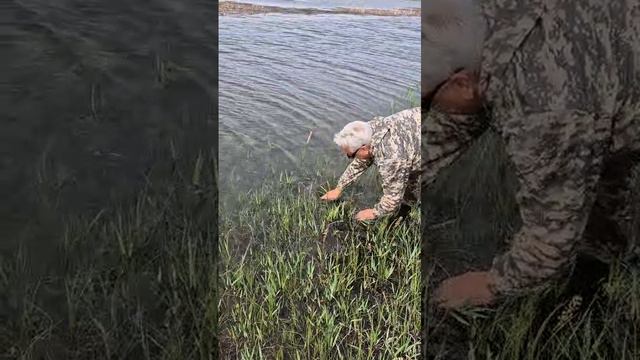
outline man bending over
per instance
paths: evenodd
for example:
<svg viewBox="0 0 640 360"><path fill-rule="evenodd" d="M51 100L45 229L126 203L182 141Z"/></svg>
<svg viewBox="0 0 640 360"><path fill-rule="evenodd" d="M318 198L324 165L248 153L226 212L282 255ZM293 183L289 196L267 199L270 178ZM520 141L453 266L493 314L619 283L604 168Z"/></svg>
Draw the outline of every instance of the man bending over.
<svg viewBox="0 0 640 360"><path fill-rule="evenodd" d="M346 188L353 183L374 163L377 167L382 180L383 196L373 208L361 210L356 216L357 221L372 220L395 213L403 202L410 203L419 199L421 154L420 145L421 108L418 107L402 111L387 117L377 117L368 122L356 121L347 124L334 138L334 142L339 146L342 153L353 160L339 179L337 187L327 192L321 199L328 201L334 201L338 199Z"/></svg>

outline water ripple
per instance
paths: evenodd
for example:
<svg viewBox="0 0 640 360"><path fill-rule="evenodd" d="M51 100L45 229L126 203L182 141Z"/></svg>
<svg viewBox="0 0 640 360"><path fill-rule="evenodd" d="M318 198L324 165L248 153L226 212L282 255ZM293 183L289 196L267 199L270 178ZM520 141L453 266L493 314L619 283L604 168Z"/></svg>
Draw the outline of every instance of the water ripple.
<svg viewBox="0 0 640 360"><path fill-rule="evenodd" d="M279 169L294 169L297 165L297 154L304 145L310 131L314 131L313 141L308 146L317 151L336 151L331 142L332 134L349 121L370 119L373 115L383 115L391 110L390 103L402 97L420 82L419 18L334 15L307 16L275 14L275 15L219 17L219 74L220 168L222 173L233 170L249 183L270 171L269 167L275 166Z"/></svg>

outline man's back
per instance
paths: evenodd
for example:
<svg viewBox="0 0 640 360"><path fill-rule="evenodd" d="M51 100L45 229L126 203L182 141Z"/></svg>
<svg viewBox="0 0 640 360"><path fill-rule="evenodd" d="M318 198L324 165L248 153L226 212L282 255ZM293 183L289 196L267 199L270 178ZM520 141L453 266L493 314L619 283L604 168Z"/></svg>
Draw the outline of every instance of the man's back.
<svg viewBox="0 0 640 360"><path fill-rule="evenodd" d="M501 27L512 26L511 22L494 22L485 50L483 71L492 71L488 97L496 110L493 114L498 128L513 129L527 126L519 125L528 115L564 111L583 112L593 115L595 136L611 139L613 152L628 150L637 145L635 140L640 134L640 128L637 124L640 114L640 89L637 85L640 81L640 0L606 2L597 0L577 1L545 1L524 5L513 0L498 1L485 2L489 23L495 14L503 14L517 3L522 9L522 28L510 29Z"/></svg>
<svg viewBox="0 0 640 360"><path fill-rule="evenodd" d="M420 130L421 120L421 107L407 109L383 118L376 118L370 122L373 128L374 132L372 143L374 150L374 158L376 162L383 161L393 158L400 158L409 163L414 171L419 171L421 152L420 146L421 140Z"/></svg>

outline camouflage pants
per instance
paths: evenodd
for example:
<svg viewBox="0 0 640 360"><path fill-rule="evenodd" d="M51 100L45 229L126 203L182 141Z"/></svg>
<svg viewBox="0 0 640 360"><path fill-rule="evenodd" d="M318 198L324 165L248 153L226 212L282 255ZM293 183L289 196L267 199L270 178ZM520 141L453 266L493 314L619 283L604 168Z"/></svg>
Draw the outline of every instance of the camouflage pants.
<svg viewBox="0 0 640 360"><path fill-rule="evenodd" d="M591 210L582 241L577 250L608 263L622 254L633 255L637 252L638 238L640 234L640 186L640 151L633 151L615 155L605 161L603 171L597 189L596 200Z"/></svg>
<svg viewBox="0 0 640 360"><path fill-rule="evenodd" d="M410 175L407 185L405 189L404 195L399 208L396 212L392 217L392 219L406 219L411 210L412 205L416 205L419 201L420 197L420 172L417 172Z"/></svg>
<svg viewBox="0 0 640 360"><path fill-rule="evenodd" d="M420 184L421 176L420 172L416 172L411 174L408 181L405 191L403 199L403 203L408 205L412 205L417 204L420 198L420 189L421 191Z"/></svg>
<svg viewBox="0 0 640 360"><path fill-rule="evenodd" d="M628 257L639 256L640 232L640 105L625 106L626 112L621 113L619 118L613 123L610 155L604 162L604 167L596 191L596 200L591 210L582 241L577 250L581 252L606 262L624 255Z"/></svg>

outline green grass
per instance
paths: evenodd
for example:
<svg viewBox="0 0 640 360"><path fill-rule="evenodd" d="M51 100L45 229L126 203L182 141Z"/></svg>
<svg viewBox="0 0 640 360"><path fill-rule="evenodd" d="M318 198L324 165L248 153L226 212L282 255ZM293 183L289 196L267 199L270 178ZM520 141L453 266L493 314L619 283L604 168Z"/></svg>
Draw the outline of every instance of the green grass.
<svg viewBox="0 0 640 360"><path fill-rule="evenodd" d="M424 328L424 351L434 359L636 359L640 358L640 270L638 265L621 261L599 268L592 263L580 260L572 276L561 282L553 283L542 291L513 298L489 308L468 308L446 314L427 305L423 320ZM459 161L441 177L428 194L425 222L429 244L425 247L429 261L424 270L430 273L428 295L441 278L472 269L486 269L497 252L503 251L507 245L506 241L519 225L518 209L513 196L516 184L511 167L497 137L489 132ZM443 267L450 269L449 273L441 271ZM638 176L635 183L640 185Z"/></svg>
<svg viewBox="0 0 640 360"><path fill-rule="evenodd" d="M395 225L383 220L363 226L351 220L359 207L351 197L360 190L377 191L371 177L361 182L370 186L365 190L362 184L344 195L345 201L329 204L322 203L319 198L327 184L321 184L334 176L316 174L304 177L283 175L240 197L237 212L222 210L220 248L222 289L220 300L220 347L225 358L253 359L257 358L290 359L375 359L417 358L419 353L420 309L420 274L419 209L414 208L406 222Z"/></svg>
<svg viewBox="0 0 640 360"><path fill-rule="evenodd" d="M540 293L511 299L494 308L468 308L453 312L446 318L430 313L439 323L431 325L426 336L430 339L426 351L437 359L570 359L637 359L640 354L640 273L636 270L617 268L598 286L598 293L589 300L578 294L570 295L563 286L551 287Z"/></svg>
<svg viewBox="0 0 640 360"><path fill-rule="evenodd" d="M46 255L48 265L44 274L38 271L38 249L30 249L20 242L12 257L0 257L0 297L9 313L0 314L0 358L31 359L214 359L217 351L217 255L216 198L213 156L204 155L191 158L173 158L169 176L149 174L148 184L132 203L104 209L95 213L68 218L63 222L62 231L52 231L44 241L55 242L56 251ZM44 174L38 179L42 189L46 188L47 178ZM43 200L43 207L56 202ZM55 212L55 207L41 210ZM44 198L48 196L45 190L41 190Z"/></svg>

